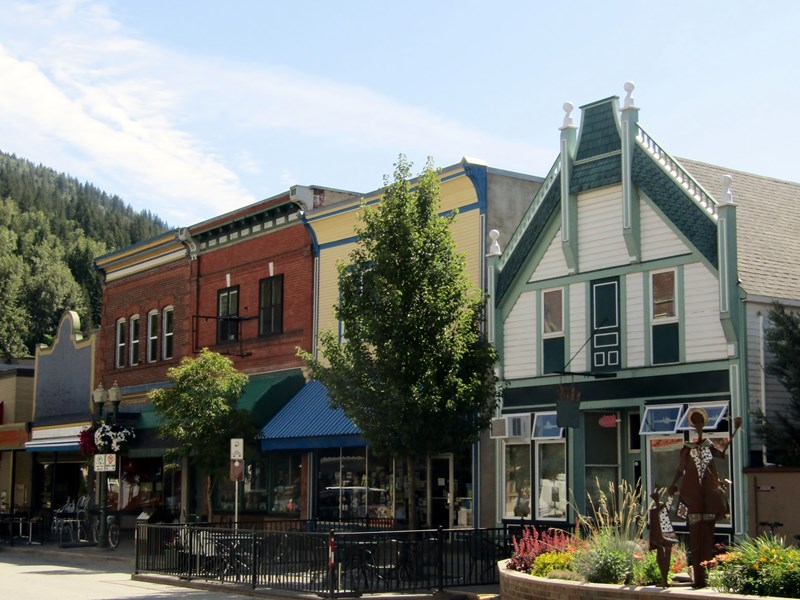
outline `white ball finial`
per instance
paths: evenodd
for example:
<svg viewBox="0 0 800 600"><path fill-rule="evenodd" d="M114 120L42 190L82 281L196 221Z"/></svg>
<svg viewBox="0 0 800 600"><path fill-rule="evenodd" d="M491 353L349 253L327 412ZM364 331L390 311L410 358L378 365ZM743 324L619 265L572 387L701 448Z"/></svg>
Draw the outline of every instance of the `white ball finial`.
<svg viewBox="0 0 800 600"><path fill-rule="evenodd" d="M500 233L495 229L490 230L488 235L492 241L489 249L488 256L501 256L501 249L498 241Z"/></svg>
<svg viewBox="0 0 800 600"><path fill-rule="evenodd" d="M631 96L635 88L635 84L629 81L625 83L623 87L626 92L626 96L624 102L624 108L634 107L634 98Z"/></svg>
<svg viewBox="0 0 800 600"><path fill-rule="evenodd" d="M723 193L722 204L734 204L733 195L731 190L731 186L733 179L731 175L726 174L722 176L723 188Z"/></svg>
<svg viewBox="0 0 800 600"><path fill-rule="evenodd" d="M572 127L574 122L571 113L574 109L573 103L569 102L565 102L563 105L563 110L566 112L563 123L563 127Z"/></svg>

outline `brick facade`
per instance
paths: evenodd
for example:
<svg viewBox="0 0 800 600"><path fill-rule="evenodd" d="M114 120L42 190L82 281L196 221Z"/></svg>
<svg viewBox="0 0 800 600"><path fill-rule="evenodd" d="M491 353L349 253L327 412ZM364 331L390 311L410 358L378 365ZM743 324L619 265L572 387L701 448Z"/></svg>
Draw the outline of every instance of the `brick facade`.
<svg viewBox="0 0 800 600"><path fill-rule="evenodd" d="M108 389L116 380L120 387L139 386L166 380L166 369L178 364L181 358L191 353L191 311L189 305L190 260L187 258L109 282L103 287L103 311L98 353L95 363L95 381L100 382ZM162 322L159 318L159 342L156 362L147 362L146 350L147 340L147 316L150 311L157 310L160 318L164 307L174 306L173 357L164 361L162 354L161 333ZM116 325L119 319L124 318L129 329L130 316L138 314L140 319L139 365L129 366L129 351L126 345L125 367L117 368L115 364L116 338Z"/></svg>
<svg viewBox="0 0 800 600"><path fill-rule="evenodd" d="M296 357L296 347L310 349L312 335L313 280L313 259L310 234L300 222L270 233L250 238L200 254L192 266L192 294L195 319L194 351L206 347L223 354L229 354L237 368L247 373L256 373L301 367L304 363ZM269 336L259 336L258 325L260 281L266 277L283 275L283 322L282 333ZM214 318L217 314L218 291L230 287L238 286L238 307L241 324L239 341L222 343L217 342L217 322Z"/></svg>

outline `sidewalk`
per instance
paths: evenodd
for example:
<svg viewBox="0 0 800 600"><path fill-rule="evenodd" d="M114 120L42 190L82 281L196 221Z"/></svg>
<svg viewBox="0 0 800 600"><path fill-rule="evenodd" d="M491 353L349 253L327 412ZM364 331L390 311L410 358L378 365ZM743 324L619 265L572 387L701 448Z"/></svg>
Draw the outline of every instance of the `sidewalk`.
<svg viewBox="0 0 800 600"><path fill-rule="evenodd" d="M211 591L227 592L263 598L318 598L314 595L269 589L252 589L248 586L239 586L234 584L200 580L189 581L170 576L151 574L135 574L135 545L133 533L123 531L121 537L119 546L115 549L106 549L88 545L61 547L55 543L33 544L29 545L26 540L16 540L13 546L6 543L0 543L0 561L3 553L31 553L46 556L57 562L59 558L63 560L87 560L97 563L98 559L105 561L115 561L120 568L131 573L131 579L169 585ZM474 586L446 589L441 594L433 592L426 592L403 594L367 595L363 596L372 600L384 598L395 600L428 600L441 598L451 600L492 600L499 599L499 584L486 586Z"/></svg>

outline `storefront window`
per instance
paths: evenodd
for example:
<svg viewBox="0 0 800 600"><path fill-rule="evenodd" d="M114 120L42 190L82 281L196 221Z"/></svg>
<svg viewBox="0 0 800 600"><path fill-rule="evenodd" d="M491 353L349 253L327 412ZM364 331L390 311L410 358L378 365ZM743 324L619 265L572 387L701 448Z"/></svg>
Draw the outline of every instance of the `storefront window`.
<svg viewBox="0 0 800 600"><path fill-rule="evenodd" d="M123 459L121 479L117 481L116 474L107 480L115 485L110 490L114 498L118 496L118 509L130 512L137 512L146 511L150 513L164 508L164 478L163 471L164 465L162 457L135 458L130 457ZM117 505L109 500L109 504Z"/></svg>
<svg viewBox="0 0 800 600"><path fill-rule="evenodd" d="M239 511L270 513L285 515L297 515L301 512L302 504L301 500L302 454L272 454L260 457L248 463L245 469L244 479L239 496ZM215 499L215 508L222 511L234 511L236 492L233 481L227 478L218 482L218 489Z"/></svg>
<svg viewBox="0 0 800 600"><path fill-rule="evenodd" d="M504 518L529 517L531 513L531 444L505 444L505 481Z"/></svg>
<svg viewBox="0 0 800 600"><path fill-rule="evenodd" d="M566 445L563 441L535 442L536 451L537 497L537 518L561 520L566 519L567 494L566 483Z"/></svg>
<svg viewBox="0 0 800 600"><path fill-rule="evenodd" d="M343 520L355 518L391 518L395 516L396 480L393 476L392 463L367 453L365 448L343 448L323 451L319 454L317 512L317 517L323 519Z"/></svg>

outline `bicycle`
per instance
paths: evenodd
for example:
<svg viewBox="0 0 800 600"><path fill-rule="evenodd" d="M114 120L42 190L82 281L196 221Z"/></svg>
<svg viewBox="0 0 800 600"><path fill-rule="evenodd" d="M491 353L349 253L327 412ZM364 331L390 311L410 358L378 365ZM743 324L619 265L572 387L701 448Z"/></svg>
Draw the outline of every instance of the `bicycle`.
<svg viewBox="0 0 800 600"><path fill-rule="evenodd" d="M109 549L114 549L118 547L120 539L120 528L116 521L116 515L106 515L107 531L107 540ZM100 543L100 524L101 520L99 516L93 522L93 536L96 543Z"/></svg>

